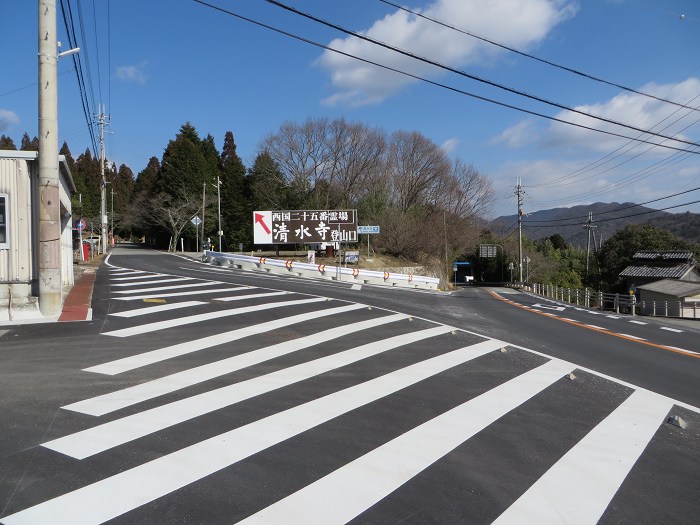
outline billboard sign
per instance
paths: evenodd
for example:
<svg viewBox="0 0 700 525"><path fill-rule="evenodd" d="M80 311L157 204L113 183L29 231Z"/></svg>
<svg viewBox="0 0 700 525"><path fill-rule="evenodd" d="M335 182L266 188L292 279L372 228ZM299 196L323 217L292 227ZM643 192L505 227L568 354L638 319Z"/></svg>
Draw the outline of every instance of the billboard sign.
<svg viewBox="0 0 700 525"><path fill-rule="evenodd" d="M291 210L287 211L253 211L254 244L283 244L336 243L352 243L357 242L357 215L356 210Z"/></svg>

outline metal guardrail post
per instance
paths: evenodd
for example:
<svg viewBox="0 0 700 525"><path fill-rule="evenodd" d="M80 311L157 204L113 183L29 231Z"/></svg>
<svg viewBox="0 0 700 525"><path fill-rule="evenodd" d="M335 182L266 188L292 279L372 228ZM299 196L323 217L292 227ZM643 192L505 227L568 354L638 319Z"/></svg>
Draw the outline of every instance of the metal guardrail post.
<svg viewBox="0 0 700 525"><path fill-rule="evenodd" d="M636 315L636 298L633 294L633 296L631 296L631 315L634 316Z"/></svg>

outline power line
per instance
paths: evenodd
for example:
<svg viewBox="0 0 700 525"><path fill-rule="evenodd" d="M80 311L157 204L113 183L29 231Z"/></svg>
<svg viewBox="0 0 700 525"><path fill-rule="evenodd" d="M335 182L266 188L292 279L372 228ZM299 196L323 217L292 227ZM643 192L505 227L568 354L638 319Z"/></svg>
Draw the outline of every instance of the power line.
<svg viewBox="0 0 700 525"><path fill-rule="evenodd" d="M604 117L592 114L522 91L507 86L457 69L409 52L374 39L365 35L358 33L299 10L275 0L266 0L267 2L280 8L349 35L400 54L459 75L526 98L597 120L629 129L642 133L698 147L700 144L682 139L675 138L640 128Z"/></svg>
<svg viewBox="0 0 700 525"><path fill-rule="evenodd" d="M489 39L459 28L405 7L399 5L387 0L378 0L381 2L392 6L398 9L450 29L482 41L525 57L597 82L603 83L630 92L683 108L699 112L700 108L690 107L686 105L631 88L560 64L535 56Z"/></svg>
<svg viewBox="0 0 700 525"><path fill-rule="evenodd" d="M84 77L82 69L82 65L79 54L73 54L72 58L77 80L80 98L84 116L88 127L93 148L93 152L97 152L97 145L90 115L91 114L89 101L86 93ZM64 0L60 0L60 5L69 44L71 48L77 47L77 40L75 36L75 29L71 5L69 0L64 3Z"/></svg>
<svg viewBox="0 0 700 525"><path fill-rule="evenodd" d="M252 19L229 10L208 3L202 0L191 0L196 3L274 32L340 55L393 72L457 93L509 109L568 125L608 135L649 144L667 149L694 154L700 154L700 151L690 150L676 147L613 132L576 123L488 98L472 93L416 75L367 59L342 51L261 22Z"/></svg>

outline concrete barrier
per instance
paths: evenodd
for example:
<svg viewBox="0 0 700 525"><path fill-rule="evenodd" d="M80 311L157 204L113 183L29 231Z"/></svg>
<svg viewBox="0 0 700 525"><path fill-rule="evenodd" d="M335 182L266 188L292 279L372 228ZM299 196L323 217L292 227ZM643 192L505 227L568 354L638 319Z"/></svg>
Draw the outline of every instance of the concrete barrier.
<svg viewBox="0 0 700 525"><path fill-rule="evenodd" d="M244 269L263 271L270 273L348 282L359 284L368 284L397 287L427 289L437 290L439 283L439 278L383 271L377 271L355 268L348 268L319 264L311 264L290 260L282 260L260 257L216 252L207 250L202 257L202 261L222 266L229 266Z"/></svg>

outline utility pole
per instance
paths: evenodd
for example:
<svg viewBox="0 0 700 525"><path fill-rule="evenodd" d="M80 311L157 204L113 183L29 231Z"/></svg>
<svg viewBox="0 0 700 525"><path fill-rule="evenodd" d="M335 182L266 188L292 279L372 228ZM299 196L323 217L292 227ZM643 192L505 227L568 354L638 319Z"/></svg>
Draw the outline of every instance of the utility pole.
<svg viewBox="0 0 700 525"><path fill-rule="evenodd" d="M206 182L204 182L203 185L203 190L202 211L201 233L202 245L204 242L204 234L205 230L204 229L205 211L206 189ZM199 251L199 247L198 246L197 251ZM207 249L209 249L209 246L207 246Z"/></svg>
<svg viewBox="0 0 700 525"><path fill-rule="evenodd" d="M101 241L103 253L106 252L107 244L107 233L108 225L106 207L106 191L105 162L104 132L104 128L109 117L104 114L104 107L100 105L100 114L95 116L100 127L100 147L101 151L100 158L101 180Z"/></svg>
<svg viewBox="0 0 700 525"><path fill-rule="evenodd" d="M114 232L114 197L115 191L114 193L113 188L111 185L110 189L111 201L111 211L110 215L111 223L110 229L112 236L112 242L115 243Z"/></svg>
<svg viewBox="0 0 700 525"><path fill-rule="evenodd" d="M595 238L593 230L598 227L593 225L592 212L589 212L589 217L585 225L584 224L584 229L588 230L587 246L586 257L586 264L585 279L588 284L589 270L589 258L591 242L591 237L593 234L594 244L595 249Z"/></svg>
<svg viewBox="0 0 700 525"><path fill-rule="evenodd" d="M221 182L219 177L217 174L217 189L218 211L218 236L219 252L222 253L222 237L223 233L221 229L221 207L220 188Z"/></svg>
<svg viewBox="0 0 700 525"><path fill-rule="evenodd" d="M518 210L518 231L519 253L519 262L518 266L519 272L519 282L523 282L523 265L522 242L522 218L523 212L522 208L524 191L523 191L520 176L517 180L516 191Z"/></svg>
<svg viewBox="0 0 700 525"><path fill-rule="evenodd" d="M39 165L38 190L38 201L39 243L37 254L39 273L39 305L41 313L46 316L56 315L60 310L62 301L60 242L61 231L60 222L58 147L57 74L58 48L56 26L56 0L40 0L38 19L38 76L39 80L38 97L39 115L38 119L39 139L38 161Z"/></svg>

